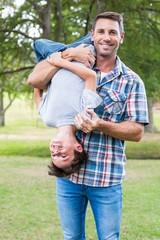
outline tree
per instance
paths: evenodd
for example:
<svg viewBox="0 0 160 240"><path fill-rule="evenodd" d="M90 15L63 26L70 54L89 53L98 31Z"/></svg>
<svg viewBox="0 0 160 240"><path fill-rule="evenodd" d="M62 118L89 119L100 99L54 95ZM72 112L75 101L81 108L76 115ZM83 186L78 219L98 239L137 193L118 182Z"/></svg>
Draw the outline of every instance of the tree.
<svg viewBox="0 0 160 240"><path fill-rule="evenodd" d="M22 93L27 93L31 92L31 88L27 86L26 79L36 62L35 56L31 47L31 45L35 39L43 37L52 39L66 43L70 43L85 35L91 28L93 19L99 12L108 11L115 11L124 14L126 34L125 43L119 50L119 55L124 62L142 77L146 85L148 99L150 103L159 100L159 91L160 87L159 76L159 42L160 18L159 13L160 11L158 7L159 1L151 0L150 2L147 0L122 0L74 0L70 1L64 0L26 0L19 9L13 2L7 0L1 4L1 8L5 8L5 12L1 13L0 20L0 41L2 48L0 48L0 100L0 125L4 125L4 114L14 99L18 95ZM8 105L4 106L4 95L8 94L10 100ZM154 124L151 124L152 127L149 131L155 131ZM151 115L150 119L154 119Z"/></svg>

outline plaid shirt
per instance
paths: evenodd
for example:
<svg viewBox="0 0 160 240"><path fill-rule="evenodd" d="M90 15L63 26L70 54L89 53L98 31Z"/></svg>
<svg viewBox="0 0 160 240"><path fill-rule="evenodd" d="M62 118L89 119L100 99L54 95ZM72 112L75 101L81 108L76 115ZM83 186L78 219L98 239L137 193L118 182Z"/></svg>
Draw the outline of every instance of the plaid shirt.
<svg viewBox="0 0 160 240"><path fill-rule="evenodd" d="M103 102L100 106L95 109L96 114L101 118L106 121L111 121L116 123L124 121L132 121L140 123L147 124L148 122L147 103L145 90L144 85L142 81L139 76L121 62L117 56L117 59L115 69L107 74L98 85L97 89L97 93L103 98ZM84 148L87 152L89 156L89 160L84 164L79 172L75 173L70 176L70 180L75 183L98 187L105 187L114 185L118 184L122 182L125 176L125 166L126 162L125 147L125 142L122 140L114 138L99 131L95 130L91 132L86 134L79 130L77 133L78 138L83 142Z"/></svg>

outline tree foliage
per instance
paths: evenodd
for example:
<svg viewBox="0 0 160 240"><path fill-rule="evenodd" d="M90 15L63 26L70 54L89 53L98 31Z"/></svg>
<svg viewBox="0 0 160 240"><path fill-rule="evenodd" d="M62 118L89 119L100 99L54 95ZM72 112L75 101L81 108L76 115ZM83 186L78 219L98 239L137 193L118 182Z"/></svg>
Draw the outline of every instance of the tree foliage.
<svg viewBox="0 0 160 240"><path fill-rule="evenodd" d="M22 93L28 93L32 90L26 85L26 79L36 62L35 56L32 49L32 44L35 39L43 37L66 43L70 43L81 37L90 31L94 17L100 12L109 11L116 11L123 14L126 34L125 41L119 51L119 55L124 62L141 76L144 81L147 91L147 96L154 101L159 99L160 93L159 66L159 59L160 17L160 1L156 0L122 0L73 0L69 1L65 0L24 0L24 3L18 8L14 1L6 0L1 2L0 27L0 41L1 45L0 52L0 114L1 117L4 113L16 96ZM4 93L8 94L10 101L5 107L2 100L4 98ZM0 123L1 126L4 119Z"/></svg>

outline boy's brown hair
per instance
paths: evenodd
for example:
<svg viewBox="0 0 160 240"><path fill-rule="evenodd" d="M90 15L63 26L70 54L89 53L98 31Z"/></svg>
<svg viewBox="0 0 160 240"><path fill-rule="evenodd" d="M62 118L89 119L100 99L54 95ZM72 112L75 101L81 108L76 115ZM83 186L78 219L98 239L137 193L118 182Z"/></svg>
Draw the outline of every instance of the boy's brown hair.
<svg viewBox="0 0 160 240"><path fill-rule="evenodd" d="M66 170L57 167L57 166L54 165L53 161L51 161L51 163L48 167L49 169L48 174L53 176L60 177L64 177L68 176L73 173L78 171L79 170L80 170L82 164L85 163L85 162L88 158L88 156L84 149L83 150L82 152L74 151L74 159L73 159L70 167L65 169Z"/></svg>

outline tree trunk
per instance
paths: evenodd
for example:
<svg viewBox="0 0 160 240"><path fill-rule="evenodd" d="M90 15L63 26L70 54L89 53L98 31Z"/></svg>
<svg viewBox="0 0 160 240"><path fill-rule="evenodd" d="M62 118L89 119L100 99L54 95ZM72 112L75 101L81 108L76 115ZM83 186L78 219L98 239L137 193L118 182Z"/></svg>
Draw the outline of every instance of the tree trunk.
<svg viewBox="0 0 160 240"><path fill-rule="evenodd" d="M4 113L5 112L0 110L0 127L5 126Z"/></svg>
<svg viewBox="0 0 160 240"><path fill-rule="evenodd" d="M55 41L60 42L61 40L61 35L63 31L63 23L62 25L63 21L62 10L62 5L60 0L56 0L55 3L56 3L55 6L55 17L56 21L55 32Z"/></svg>
<svg viewBox="0 0 160 240"><path fill-rule="evenodd" d="M50 39L51 31L51 16L52 4L52 0L47 0L47 4L45 9L43 11L43 18L42 16L43 24L43 38L47 38Z"/></svg>
<svg viewBox="0 0 160 240"><path fill-rule="evenodd" d="M32 3L36 12L39 17L40 21L39 19L39 24L42 29L43 32L42 35L43 38L47 38L50 39L51 29L51 22L50 17L51 19L52 3L53 3L52 0L47 0L47 4L43 8L41 7L35 2L30 1L31 5Z"/></svg>
<svg viewBox="0 0 160 240"><path fill-rule="evenodd" d="M4 126L5 125L4 114L4 110L3 97L3 89L0 89L0 126Z"/></svg>
<svg viewBox="0 0 160 240"><path fill-rule="evenodd" d="M105 6L104 8L105 5L104 0L97 0L97 14L104 12Z"/></svg>
<svg viewBox="0 0 160 240"><path fill-rule="evenodd" d="M153 101L151 98L148 98L148 106L149 120L149 125L146 126L145 129L146 132L154 133L158 132L158 131L154 124L153 115L153 104L154 106Z"/></svg>

